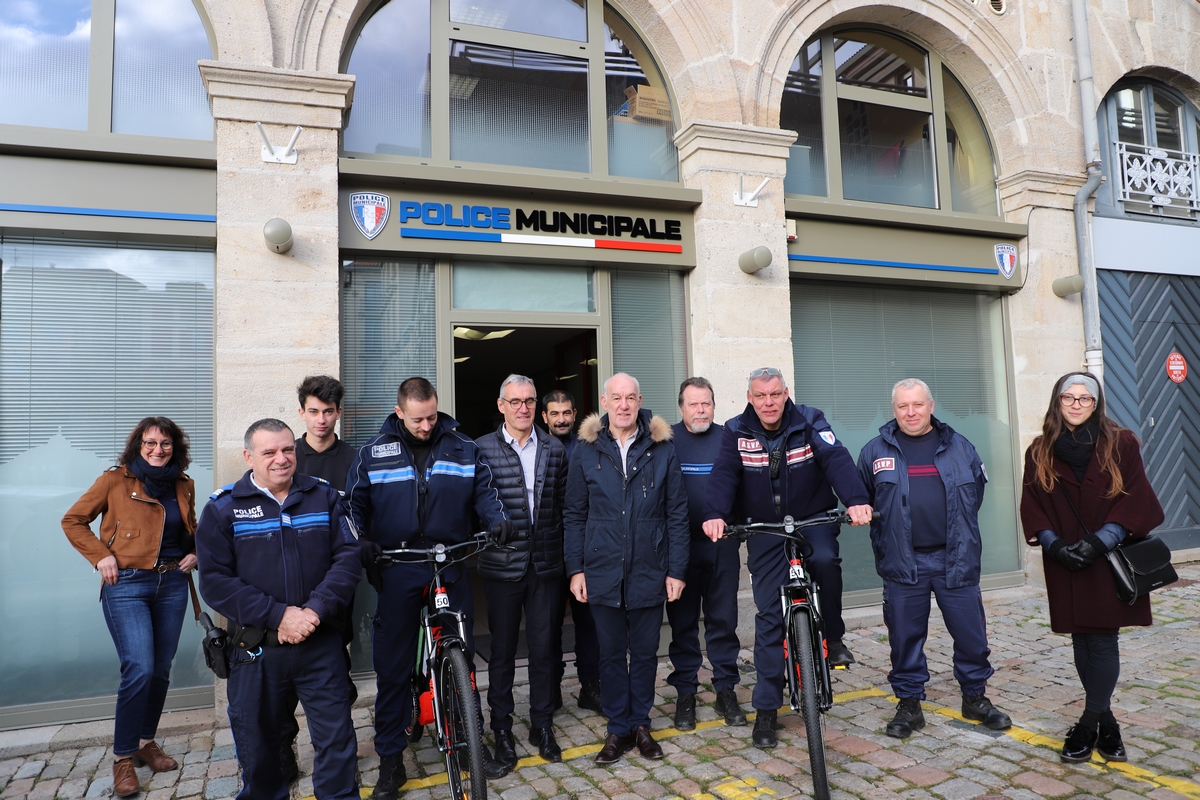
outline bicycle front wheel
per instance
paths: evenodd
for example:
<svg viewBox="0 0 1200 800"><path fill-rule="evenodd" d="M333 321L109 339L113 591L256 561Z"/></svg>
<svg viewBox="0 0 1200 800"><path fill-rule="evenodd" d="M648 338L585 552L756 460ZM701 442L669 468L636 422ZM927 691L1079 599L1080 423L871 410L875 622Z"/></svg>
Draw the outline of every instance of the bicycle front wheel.
<svg viewBox="0 0 1200 800"><path fill-rule="evenodd" d="M808 749L814 787L814 797L818 800L826 800L830 798L819 698L820 690L815 659L824 657L823 651L815 652L814 642L807 612L796 611L791 615L790 624L795 662L793 680L798 682L801 710L805 723Z"/></svg>
<svg viewBox="0 0 1200 800"><path fill-rule="evenodd" d="M438 668L439 678L435 701L439 704L442 733L445 740L448 783L453 800L487 800L487 785L483 765L483 747L479 715L476 709L475 697L466 655L459 643L452 643L445 648Z"/></svg>

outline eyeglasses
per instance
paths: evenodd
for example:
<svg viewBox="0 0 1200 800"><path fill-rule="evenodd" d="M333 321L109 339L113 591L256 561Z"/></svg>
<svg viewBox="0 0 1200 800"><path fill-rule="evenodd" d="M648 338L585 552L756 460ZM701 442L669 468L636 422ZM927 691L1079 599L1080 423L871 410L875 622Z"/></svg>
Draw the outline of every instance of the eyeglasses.
<svg viewBox="0 0 1200 800"><path fill-rule="evenodd" d="M765 367L752 370L749 376L750 381L777 377L782 378L782 373L779 369L770 367Z"/></svg>
<svg viewBox="0 0 1200 800"><path fill-rule="evenodd" d="M1065 393L1059 396L1060 403L1064 406L1071 406L1078 405L1082 408L1089 408L1093 406L1095 402L1095 398L1089 395L1079 396L1075 396Z"/></svg>
<svg viewBox="0 0 1200 800"><path fill-rule="evenodd" d="M527 398L525 399L515 398L513 399L506 399L505 401L511 408L515 410L519 409L523 406L532 409L536 407L537 402L537 398Z"/></svg>
<svg viewBox="0 0 1200 800"><path fill-rule="evenodd" d="M174 443L169 440L158 441L150 440L142 440L141 445L148 450L152 451L160 447L162 450L167 451L172 450Z"/></svg>

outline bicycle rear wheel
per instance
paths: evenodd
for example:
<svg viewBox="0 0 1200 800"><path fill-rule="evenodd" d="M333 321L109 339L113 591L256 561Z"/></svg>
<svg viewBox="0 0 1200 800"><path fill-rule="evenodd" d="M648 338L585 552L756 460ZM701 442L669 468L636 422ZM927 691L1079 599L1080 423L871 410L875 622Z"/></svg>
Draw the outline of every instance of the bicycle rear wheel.
<svg viewBox="0 0 1200 800"><path fill-rule="evenodd" d="M449 786L453 800L485 800L487 796L487 784L483 769L483 747L479 716L477 712L472 683L466 655L459 643L445 646L438 670L439 677L435 701L440 705L440 716L447 747L446 760Z"/></svg>
<svg viewBox="0 0 1200 800"><path fill-rule="evenodd" d="M819 653L814 653L814 642L807 612L794 611L790 618L792 651L795 662L793 680L798 682L801 710L805 723L808 749L814 787L814 797L818 800L829 800L830 792L826 767L826 758L821 718L818 678L815 658L824 656L823 650Z"/></svg>

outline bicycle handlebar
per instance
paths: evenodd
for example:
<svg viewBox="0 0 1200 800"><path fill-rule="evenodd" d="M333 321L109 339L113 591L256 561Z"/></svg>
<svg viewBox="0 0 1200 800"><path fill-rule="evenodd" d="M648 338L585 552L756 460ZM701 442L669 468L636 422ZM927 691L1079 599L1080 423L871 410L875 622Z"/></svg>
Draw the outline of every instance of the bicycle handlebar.
<svg viewBox="0 0 1200 800"><path fill-rule="evenodd" d="M397 563L411 563L432 562L440 564L451 564L464 561L481 550L494 546L498 547L487 531L481 531L473 534L467 541L452 544L436 543L430 548L407 548L385 549L381 551L380 563L385 566ZM467 554L455 555L460 551L469 548L473 548ZM397 558L397 556L411 556L408 558Z"/></svg>
<svg viewBox="0 0 1200 800"><path fill-rule="evenodd" d="M804 520L797 521L787 515L782 522L770 522L750 523L742 525L725 525L723 536L743 541L756 534L764 534L780 536L784 538L803 538L797 535L798 529L830 524L849 524L851 520L849 514L839 509L834 509ZM873 511L871 518L873 522L881 517L879 511Z"/></svg>

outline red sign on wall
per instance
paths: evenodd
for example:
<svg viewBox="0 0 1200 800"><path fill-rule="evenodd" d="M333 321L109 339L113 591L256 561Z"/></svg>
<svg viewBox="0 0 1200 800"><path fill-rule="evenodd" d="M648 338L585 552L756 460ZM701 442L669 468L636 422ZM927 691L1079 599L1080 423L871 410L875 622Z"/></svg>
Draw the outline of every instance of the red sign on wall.
<svg viewBox="0 0 1200 800"><path fill-rule="evenodd" d="M1188 370L1187 363L1183 355L1177 351L1173 351L1168 357L1165 365L1168 378L1177 384L1181 383L1186 379Z"/></svg>

